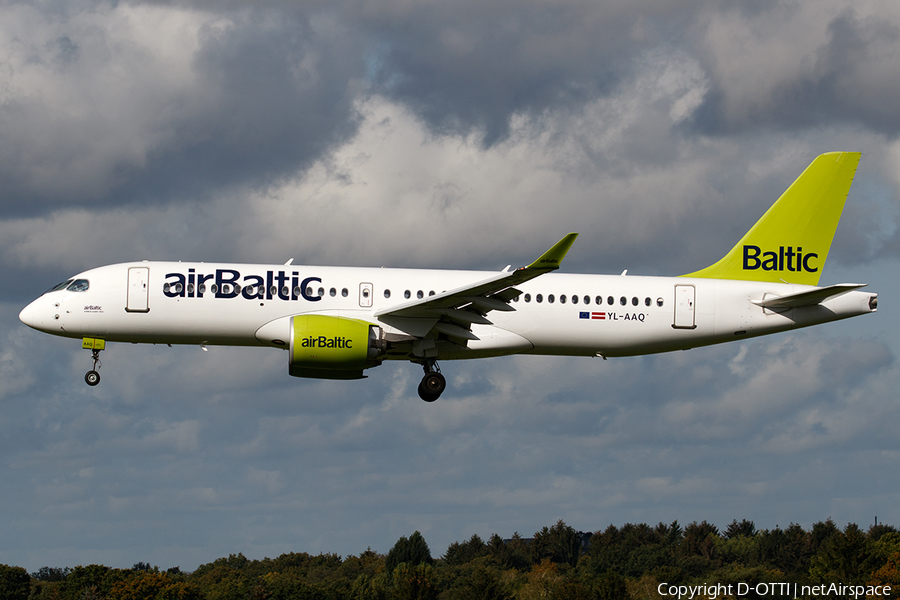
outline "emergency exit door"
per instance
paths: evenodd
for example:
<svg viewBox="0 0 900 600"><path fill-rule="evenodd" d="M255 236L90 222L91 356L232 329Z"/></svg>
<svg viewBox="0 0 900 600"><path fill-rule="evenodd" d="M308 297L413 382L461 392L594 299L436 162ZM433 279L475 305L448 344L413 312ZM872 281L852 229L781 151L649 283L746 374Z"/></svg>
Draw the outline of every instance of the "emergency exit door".
<svg viewBox="0 0 900 600"><path fill-rule="evenodd" d="M373 304L373 284L364 282L365 283L360 283L359 294L359 306L365 308L370 308Z"/></svg>
<svg viewBox="0 0 900 600"><path fill-rule="evenodd" d="M126 312L149 312L149 267L133 267L128 269L128 283Z"/></svg>

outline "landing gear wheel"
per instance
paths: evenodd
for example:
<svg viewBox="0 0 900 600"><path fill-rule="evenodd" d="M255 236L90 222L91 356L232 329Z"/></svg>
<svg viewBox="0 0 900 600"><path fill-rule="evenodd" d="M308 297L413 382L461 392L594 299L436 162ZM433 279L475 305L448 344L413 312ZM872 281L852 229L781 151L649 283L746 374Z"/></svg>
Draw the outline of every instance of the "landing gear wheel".
<svg viewBox="0 0 900 600"><path fill-rule="evenodd" d="M430 372L425 375L421 381L418 388L418 393L421 399L427 402L433 402L438 399L446 387L446 381L443 375L438 372Z"/></svg>
<svg viewBox="0 0 900 600"><path fill-rule="evenodd" d="M100 381L100 376L98 372L94 370L90 370L85 375L85 382L90 386L96 386Z"/></svg>
<svg viewBox="0 0 900 600"><path fill-rule="evenodd" d="M101 366L101 362L99 356L100 349L96 348L92 348L92 358L93 364L92 369L85 374L85 382L92 387L97 385L100 381L100 376L98 370Z"/></svg>

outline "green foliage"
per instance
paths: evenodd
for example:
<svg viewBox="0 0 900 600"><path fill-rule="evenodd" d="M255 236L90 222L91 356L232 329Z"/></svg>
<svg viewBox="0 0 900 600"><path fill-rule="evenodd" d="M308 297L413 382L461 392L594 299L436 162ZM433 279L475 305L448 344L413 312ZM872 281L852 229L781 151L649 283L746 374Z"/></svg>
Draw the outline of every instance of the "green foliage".
<svg viewBox="0 0 900 600"><path fill-rule="evenodd" d="M136 573L129 578L116 582L112 587L109 595L117 600L140 600L155 599L168 587L172 584L167 575L148 569L132 569Z"/></svg>
<svg viewBox="0 0 900 600"><path fill-rule="evenodd" d="M350 593L351 600L387 600L390 593L391 583L391 577L386 573L382 573L372 576L365 574L360 574L353 584Z"/></svg>
<svg viewBox="0 0 900 600"><path fill-rule="evenodd" d="M52 582L59 582L64 581L67 576L70 572L70 569L53 568L46 566L39 568L39 571L31 573L31 579L39 581Z"/></svg>
<svg viewBox="0 0 900 600"><path fill-rule="evenodd" d="M0 598L7 600L27 600L30 592L30 578L27 572L24 568L0 564Z"/></svg>
<svg viewBox="0 0 900 600"><path fill-rule="evenodd" d="M106 597L113 585L126 578L125 572L100 565L94 564L86 566L77 566L70 571L61 587L61 597L66 600L80 600L93 597L100 598Z"/></svg>
<svg viewBox="0 0 900 600"><path fill-rule="evenodd" d="M733 539L739 537L753 537L757 533L754 522L744 519L739 523L735 519L727 527L723 535L724 539Z"/></svg>
<svg viewBox="0 0 900 600"><path fill-rule="evenodd" d="M430 564L433 562L429 548L420 531L415 531L409 538L401 537L389 552L385 560L385 565L388 572L392 572L401 564L407 564L415 566L423 563Z"/></svg>
<svg viewBox="0 0 900 600"><path fill-rule="evenodd" d="M873 551L873 544L856 524L848 524L843 531L830 536L821 546L818 553L811 559L810 576L815 583L841 582L853 585L864 584L877 562L877 556Z"/></svg>
<svg viewBox="0 0 900 600"><path fill-rule="evenodd" d="M511 600L512 596L507 584L503 580L502 574L498 569L476 560L465 565L457 574L456 579L450 583L454 586L450 597L459 600Z"/></svg>
<svg viewBox="0 0 900 600"><path fill-rule="evenodd" d="M654 529L646 524L626 524L620 529L612 525L602 532L591 537L589 550L590 568L597 576L611 570L621 575L632 577L638 577L661 567L674 567L676 563L676 551L681 538L680 528L675 521L670 527L660 523Z"/></svg>
<svg viewBox="0 0 900 600"><path fill-rule="evenodd" d="M508 542L504 541L499 535L493 534L487 545L488 555L499 564L502 568L506 569L527 570L531 565L531 552L527 544L517 531Z"/></svg>
<svg viewBox="0 0 900 600"><path fill-rule="evenodd" d="M810 539L810 549L812 554L816 554L824 543L833 536L839 534L839 530L830 518L823 522L814 523L809 535Z"/></svg>
<svg viewBox="0 0 900 600"><path fill-rule="evenodd" d="M393 597L399 600L433 600L437 598L438 591L434 584L434 574L432 565L423 563L416 565L401 563L393 572L393 580L394 584Z"/></svg>
<svg viewBox="0 0 900 600"><path fill-rule="evenodd" d="M448 548L442 559L447 565L455 565L468 563L482 556L486 556L489 552L488 547L478 535L473 535L468 541L461 544L457 542L453 542Z"/></svg>
<svg viewBox="0 0 900 600"><path fill-rule="evenodd" d="M581 554L581 538L575 529L567 525L561 519L552 528L545 527L540 531L535 533L532 544L532 562L538 563L546 559L557 564L567 564L572 567L576 565Z"/></svg>
<svg viewBox="0 0 900 600"><path fill-rule="evenodd" d="M614 571L610 570L605 573L601 576L595 589L595 597L598 600L628 600L629 597L625 579Z"/></svg>
<svg viewBox="0 0 900 600"><path fill-rule="evenodd" d="M525 600L541 598L564 600L671 600L659 594L658 584L745 584L795 582L802 585L837 582L858 585L889 585L900 591L900 534L893 527L882 525L864 531L852 523L840 531L831 520L815 523L809 531L793 523L785 529L757 530L752 520L732 521L721 536L716 526L704 521L681 527L676 520L667 525L626 524L619 528L613 525L591 536L587 554L582 555L582 535L561 521L537 531L532 539L524 539L517 533L507 540L494 533L486 542L478 536L450 544L441 560L434 561L420 532L398 540L387 556L368 550L343 559L335 554L286 553L274 559L250 560L238 553L201 566L191 574L176 568L163 571L144 562L124 570L95 565L61 569L44 567L29 578L22 568L0 566L0 600L311 600Z"/></svg>
<svg viewBox="0 0 900 600"><path fill-rule="evenodd" d="M758 537L758 563L786 573L798 573L808 571L810 558L814 555L813 548L815 544L813 537L798 525L792 523L785 531L778 528L762 531Z"/></svg>
<svg viewBox="0 0 900 600"><path fill-rule="evenodd" d="M881 524L876 525L872 525L869 529L867 533L868 538L874 542L876 542L886 535L891 534L895 534L898 532L897 528L889 525Z"/></svg>

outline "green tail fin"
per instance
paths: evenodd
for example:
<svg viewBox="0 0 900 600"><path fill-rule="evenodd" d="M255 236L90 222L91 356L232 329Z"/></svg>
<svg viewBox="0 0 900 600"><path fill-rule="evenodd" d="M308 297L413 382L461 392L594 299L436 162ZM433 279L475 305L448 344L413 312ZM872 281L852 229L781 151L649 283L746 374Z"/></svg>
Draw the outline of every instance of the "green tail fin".
<svg viewBox="0 0 900 600"><path fill-rule="evenodd" d="M683 276L692 277L791 283L817 285L852 182L861 156L860 152L831 152L817 157L750 230L721 260L706 268Z"/></svg>

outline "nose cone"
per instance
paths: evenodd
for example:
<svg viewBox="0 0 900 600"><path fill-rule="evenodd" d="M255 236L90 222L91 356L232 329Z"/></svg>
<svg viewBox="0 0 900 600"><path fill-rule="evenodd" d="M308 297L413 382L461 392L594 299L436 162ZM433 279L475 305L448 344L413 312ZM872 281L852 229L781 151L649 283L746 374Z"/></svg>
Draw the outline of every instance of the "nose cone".
<svg viewBox="0 0 900 600"><path fill-rule="evenodd" d="M37 329L34 319L34 301L21 310L19 316L19 320L30 327Z"/></svg>
<svg viewBox="0 0 900 600"><path fill-rule="evenodd" d="M40 331L49 332L49 329L54 309L49 306L43 297L33 301L22 310L19 315L20 321L32 328ZM58 314L55 319L59 319Z"/></svg>

